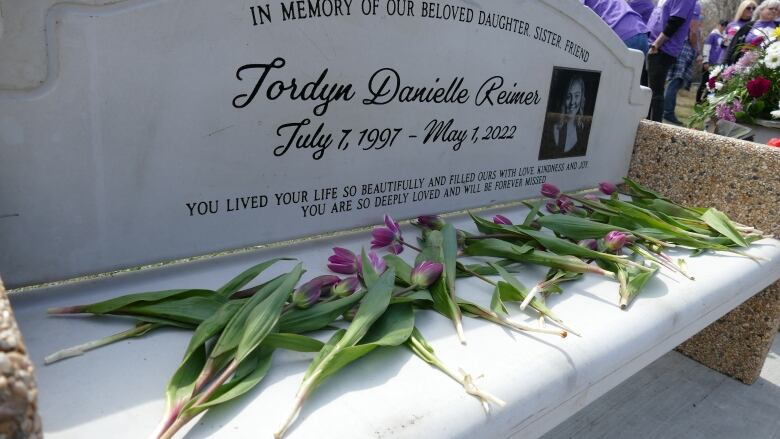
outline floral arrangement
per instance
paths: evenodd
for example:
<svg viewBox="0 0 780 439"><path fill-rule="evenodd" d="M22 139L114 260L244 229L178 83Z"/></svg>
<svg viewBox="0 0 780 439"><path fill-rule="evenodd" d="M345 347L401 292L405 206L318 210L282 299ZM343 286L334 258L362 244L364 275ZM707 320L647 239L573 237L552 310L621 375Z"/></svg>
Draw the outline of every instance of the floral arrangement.
<svg viewBox="0 0 780 439"><path fill-rule="evenodd" d="M693 280L682 261L672 259L664 250L673 247L690 249L696 254L708 251L720 251L751 257L740 250L768 235L754 228L735 223L717 209L682 206L626 178L624 193L607 181L598 186L604 196L567 194L547 182L540 187L544 201L525 204L531 211L514 219L498 214L489 219L471 215L475 231L460 230L436 215L419 216L413 223L420 235L410 238L392 217L385 215L384 224L373 229L369 252L335 247L326 264L332 274L319 274L303 282L305 271L301 263L281 270L276 267L295 263L290 257L267 260L247 269L217 289L190 288L129 294L97 303L50 309L51 314L87 314L130 319L135 325L126 331L61 351L46 358L46 364L81 354L92 349L168 326L192 330L192 337L166 388L166 409L154 439L169 439L203 412L240 397L262 381L272 364L273 352L282 349L313 353L310 364L274 437L281 438L296 420L304 403L323 382L376 349L404 346L420 360L454 380L485 409L505 405L501 399L477 387L469 373L446 366L414 323L424 315L416 309L432 310L451 323L460 341L465 344L467 319L480 319L514 331L534 332L547 337L581 336L548 308L545 299L586 276L598 276L614 281L618 307L625 310L660 270ZM457 278L474 277L486 284L484 305L461 299ZM547 273L530 289L514 275L529 264L547 267ZM528 314L530 321L517 320L520 311ZM408 258L398 256L406 250Z"/></svg>
<svg viewBox="0 0 780 439"><path fill-rule="evenodd" d="M694 125L715 119L736 122L752 123L757 119L780 119L780 40L780 28L776 28L774 31L741 47L743 54L735 64L727 66L717 66L711 69L707 86L710 93L708 101L696 106L689 125Z"/></svg>

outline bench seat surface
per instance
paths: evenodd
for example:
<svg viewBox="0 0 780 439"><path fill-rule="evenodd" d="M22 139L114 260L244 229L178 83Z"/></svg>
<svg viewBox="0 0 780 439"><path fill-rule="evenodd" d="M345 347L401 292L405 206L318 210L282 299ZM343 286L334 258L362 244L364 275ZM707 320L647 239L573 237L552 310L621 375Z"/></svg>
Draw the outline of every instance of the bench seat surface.
<svg viewBox="0 0 780 439"><path fill-rule="evenodd" d="M508 405L486 416L476 399L464 393L459 385L401 348L380 350L342 370L310 398L288 438L328 437L355 438L408 437L534 437L539 436L780 277L780 241L764 239L747 251L766 260L760 262L726 254L710 254L686 260L695 282L662 270L625 312L617 307L617 283L588 274L582 281L564 285L564 294L548 302L565 323L582 333L582 337L518 334L477 319L463 319L468 345L459 344L450 321L429 311L417 311L417 325L446 364L473 374L479 387L504 399ZM329 239L323 239L103 278L16 294L10 297L37 373L40 411L47 438L146 438L160 420L164 407L164 387L185 349L190 333L184 330L166 329L45 367L42 358L56 350L126 329L129 321L119 318L47 317L45 308L94 302L131 292L184 288L216 288L247 267L273 256L296 256L309 271L304 278L326 272L326 260L334 244L357 251L369 243L368 231ZM187 438L224 438L269 437L285 416L312 354L277 351L269 374L257 389L228 405L210 411L188 430ZM492 289L482 281L469 279L457 281L458 295L488 307ZM543 278L544 270L535 266L517 274L528 287ZM483 211L484 218L499 212L519 221L526 215L522 208ZM474 230L467 216L449 218L457 228ZM535 319L510 306L514 318L535 324ZM416 230L406 225L405 236L414 236ZM279 264L269 275L292 266ZM410 260L414 257L408 249L401 255ZM674 258L688 254L669 252ZM324 340L327 331L315 335Z"/></svg>

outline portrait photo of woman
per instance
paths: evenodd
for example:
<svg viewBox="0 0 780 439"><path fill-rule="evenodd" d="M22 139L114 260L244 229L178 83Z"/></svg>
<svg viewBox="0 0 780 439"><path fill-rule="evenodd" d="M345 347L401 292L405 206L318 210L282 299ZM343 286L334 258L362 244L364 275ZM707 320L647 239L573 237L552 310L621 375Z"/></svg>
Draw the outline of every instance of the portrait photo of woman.
<svg viewBox="0 0 780 439"><path fill-rule="evenodd" d="M582 156L586 155L595 102L599 84L600 72L588 71L555 67L553 71L545 121L543 128L538 160L543 160Z"/></svg>

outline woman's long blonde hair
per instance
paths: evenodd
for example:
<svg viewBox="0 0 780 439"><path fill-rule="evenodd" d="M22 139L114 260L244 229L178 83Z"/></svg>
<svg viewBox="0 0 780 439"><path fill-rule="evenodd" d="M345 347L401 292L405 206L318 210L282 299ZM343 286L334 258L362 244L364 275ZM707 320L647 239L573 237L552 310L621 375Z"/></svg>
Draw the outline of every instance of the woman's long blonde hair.
<svg viewBox="0 0 780 439"><path fill-rule="evenodd" d="M755 9L756 7L757 9L757 5L755 1L751 0L743 0L739 5L736 11L733 22L734 21L738 21L742 20L742 16L745 10L749 5L753 5Z"/></svg>

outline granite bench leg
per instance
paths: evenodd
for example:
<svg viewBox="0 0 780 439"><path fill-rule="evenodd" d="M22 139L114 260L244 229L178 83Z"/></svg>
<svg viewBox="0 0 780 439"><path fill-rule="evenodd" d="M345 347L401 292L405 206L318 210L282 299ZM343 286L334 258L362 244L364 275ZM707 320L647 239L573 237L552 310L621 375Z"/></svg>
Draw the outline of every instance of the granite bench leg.
<svg viewBox="0 0 780 439"><path fill-rule="evenodd" d="M780 149L682 128L642 120L637 132L629 177L683 204L716 207L741 223L756 227L776 236L780 235L780 222L777 215L780 210ZM713 369L751 385L758 378L764 362L780 325L780 282L776 282L679 346L678 351Z"/></svg>
<svg viewBox="0 0 780 439"><path fill-rule="evenodd" d="M37 388L33 373L33 365L29 358L14 316L5 288L0 279L0 437L9 439L42 438L42 431L40 419L37 412Z"/></svg>

